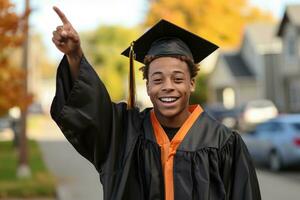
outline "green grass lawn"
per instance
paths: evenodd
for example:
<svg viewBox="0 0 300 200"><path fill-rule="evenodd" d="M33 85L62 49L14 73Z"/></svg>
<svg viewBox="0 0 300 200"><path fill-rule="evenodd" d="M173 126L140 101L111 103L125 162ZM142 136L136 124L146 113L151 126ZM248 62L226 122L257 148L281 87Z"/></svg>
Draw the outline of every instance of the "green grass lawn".
<svg viewBox="0 0 300 200"><path fill-rule="evenodd" d="M28 141L29 164L32 174L31 178L23 179L17 178L16 173L17 168L18 164L18 152L13 146L12 142L9 141L5 142L1 141L0 144L0 198L15 197L22 197L24 198L29 197L55 197L55 179L48 171L42 159L42 156L39 147L35 141Z"/></svg>

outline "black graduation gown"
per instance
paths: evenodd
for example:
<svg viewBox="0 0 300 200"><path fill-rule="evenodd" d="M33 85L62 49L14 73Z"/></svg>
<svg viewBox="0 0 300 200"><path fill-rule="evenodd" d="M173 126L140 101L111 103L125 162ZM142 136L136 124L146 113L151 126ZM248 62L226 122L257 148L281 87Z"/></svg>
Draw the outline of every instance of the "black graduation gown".
<svg viewBox="0 0 300 200"><path fill-rule="evenodd" d="M79 153L93 164L99 173L104 192L104 200L135 199L144 200L157 200L164 199L164 181L161 163L160 149L155 138L150 118L150 109L146 109L140 113L138 109L126 110L126 103L116 103L112 102L104 85L86 59L83 57L80 64L80 71L78 79L72 82L66 57L65 56L58 67L57 76L56 94L51 107L51 115L67 139ZM196 120L178 148L174 158L174 200L261 200L260 193L255 170L246 147L240 136L214 120L204 111Z"/></svg>

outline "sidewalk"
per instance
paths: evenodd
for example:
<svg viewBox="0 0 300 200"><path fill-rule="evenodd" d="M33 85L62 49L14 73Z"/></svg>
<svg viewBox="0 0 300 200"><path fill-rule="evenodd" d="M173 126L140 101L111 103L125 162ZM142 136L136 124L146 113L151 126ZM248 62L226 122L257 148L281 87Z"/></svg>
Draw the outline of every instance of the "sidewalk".
<svg viewBox="0 0 300 200"><path fill-rule="evenodd" d="M76 151L67 141L62 134L53 121L48 120L44 120L41 129L43 130L39 134L35 133L29 133L29 137L34 139L38 141L42 151L44 158L49 170L57 177L58 183L57 194L58 192L58 200L101 200L103 196L102 191L102 187L100 183L99 176L92 164L91 164L84 158L79 154Z"/></svg>
<svg viewBox="0 0 300 200"><path fill-rule="evenodd" d="M58 182L58 186L57 191L59 200L101 200L103 195L102 194L101 186L98 174L92 165L75 151L71 145L65 141L39 141L40 146L44 156L45 161L49 169L57 178Z"/></svg>

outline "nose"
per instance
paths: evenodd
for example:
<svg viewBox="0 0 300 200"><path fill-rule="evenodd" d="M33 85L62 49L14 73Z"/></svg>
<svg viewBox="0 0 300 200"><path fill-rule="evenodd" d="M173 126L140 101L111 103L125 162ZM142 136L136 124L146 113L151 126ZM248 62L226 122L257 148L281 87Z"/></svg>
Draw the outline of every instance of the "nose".
<svg viewBox="0 0 300 200"><path fill-rule="evenodd" d="M163 81L162 91L173 91L174 89L174 85L171 79L170 78L166 78L168 79L165 79L164 83Z"/></svg>

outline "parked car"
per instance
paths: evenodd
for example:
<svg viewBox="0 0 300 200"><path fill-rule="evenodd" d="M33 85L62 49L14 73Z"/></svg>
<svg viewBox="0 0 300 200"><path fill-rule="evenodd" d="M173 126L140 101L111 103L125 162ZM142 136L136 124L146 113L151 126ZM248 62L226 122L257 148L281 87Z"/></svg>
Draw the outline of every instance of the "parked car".
<svg viewBox="0 0 300 200"><path fill-rule="evenodd" d="M9 116L5 115L6 116L1 116L0 119L0 132L8 128L10 128L11 124L11 121Z"/></svg>
<svg viewBox="0 0 300 200"><path fill-rule="evenodd" d="M277 171L285 167L290 166L300 166L300 114L289 114L287 115L282 115L261 124L257 126L253 132L247 134L243 134L242 136L254 161L263 164L267 164L272 171Z"/></svg>
<svg viewBox="0 0 300 200"><path fill-rule="evenodd" d="M275 117L278 115L278 110L272 101L264 99L259 99L261 100L253 100L248 102L241 107L240 112L238 119L239 130L243 132L252 130L259 124Z"/></svg>
<svg viewBox="0 0 300 200"><path fill-rule="evenodd" d="M10 129L14 129L14 126L16 122L20 121L20 109L17 107L13 107L8 110L7 114L0 116L0 132L4 130Z"/></svg>
<svg viewBox="0 0 300 200"><path fill-rule="evenodd" d="M229 128L236 129L238 124L237 125L238 121L237 121L239 114L239 110L236 108L230 109L226 109L224 106L220 105L217 105L213 106L208 106L204 108L207 113L209 114L218 121L222 123Z"/></svg>
<svg viewBox="0 0 300 200"><path fill-rule="evenodd" d="M35 114L43 114L45 113L43 109L42 104L38 102L33 102L28 108L28 113Z"/></svg>

